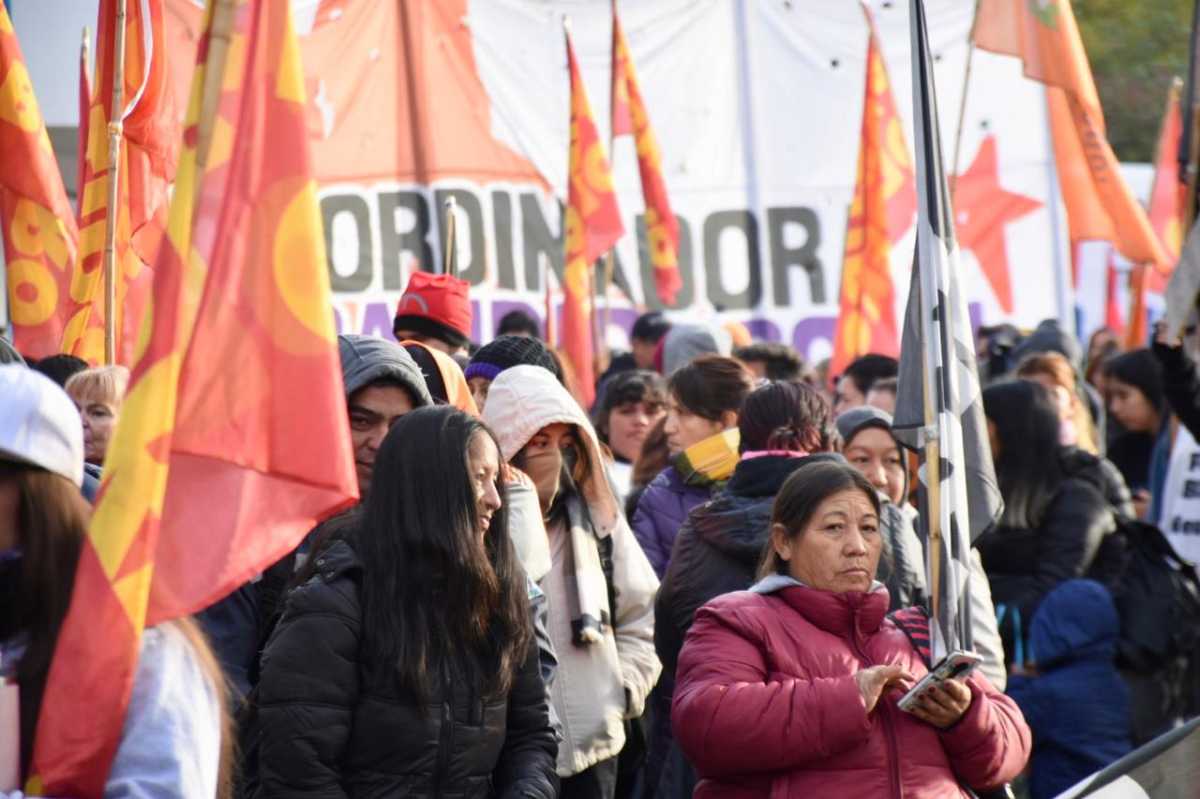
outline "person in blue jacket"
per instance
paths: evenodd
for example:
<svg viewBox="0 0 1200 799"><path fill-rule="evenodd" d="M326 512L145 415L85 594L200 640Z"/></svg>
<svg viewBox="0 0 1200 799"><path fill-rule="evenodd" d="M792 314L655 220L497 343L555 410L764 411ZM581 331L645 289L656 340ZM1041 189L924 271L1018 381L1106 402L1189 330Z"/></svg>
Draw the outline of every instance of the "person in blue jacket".
<svg viewBox="0 0 1200 799"><path fill-rule="evenodd" d="M1034 615L1030 632L1031 654L1037 665L1034 673L1014 673L1008 681L1008 695L1018 703L1034 735L1030 789L1032 799L1055 796L1131 751L1129 690L1115 667L1120 620L1112 597L1104 586L1092 580L1076 579L1062 583L1047 595Z"/></svg>

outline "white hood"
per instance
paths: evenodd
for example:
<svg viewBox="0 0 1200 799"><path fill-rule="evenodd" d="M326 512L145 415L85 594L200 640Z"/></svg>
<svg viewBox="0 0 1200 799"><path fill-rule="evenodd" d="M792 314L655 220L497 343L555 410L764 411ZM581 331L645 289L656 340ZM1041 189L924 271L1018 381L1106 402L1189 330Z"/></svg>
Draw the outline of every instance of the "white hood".
<svg viewBox="0 0 1200 799"><path fill-rule="evenodd" d="M521 365L504 370L490 385L482 419L496 435L504 460L509 461L543 428L556 422L575 426L590 464L590 478L587 485L579 487L588 505L599 534L608 535L620 516L619 505L606 476L605 465L596 433L583 409L549 371L539 366Z"/></svg>

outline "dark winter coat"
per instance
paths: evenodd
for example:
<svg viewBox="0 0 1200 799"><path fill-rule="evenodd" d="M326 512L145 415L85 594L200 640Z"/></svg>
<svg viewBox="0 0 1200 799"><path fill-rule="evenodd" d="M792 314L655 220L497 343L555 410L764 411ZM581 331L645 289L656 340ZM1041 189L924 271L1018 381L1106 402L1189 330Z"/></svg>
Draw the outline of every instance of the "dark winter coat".
<svg viewBox="0 0 1200 799"><path fill-rule="evenodd" d="M854 675L859 670L882 664L898 664L918 679L928 670L904 632L885 618L890 600L879 583L873 591L836 593L805 587L786 577L774 576L745 591L723 595L699 609L679 659L672 723L681 746L701 776L695 799L806 799L810 797L962 799L968 795L962 785L986 792L1014 779L1026 765L1031 735L1016 705L976 673L965 679L973 697L966 713L944 732L896 708L899 692L890 692L867 714Z"/></svg>
<svg viewBox="0 0 1200 799"><path fill-rule="evenodd" d="M645 488L629 525L660 580L664 577L670 558L675 537L692 509L708 501L714 492L712 486L688 485L673 466L665 469Z"/></svg>
<svg viewBox="0 0 1200 799"><path fill-rule="evenodd" d="M1066 581L1047 596L1034 617L1030 637L1030 646L1039 671L1037 677L1011 676L1007 693L1017 702L1033 732L1032 772L1030 784L1032 799L1056 796L1082 779L1130 752L1130 692L1114 665L1119 633L1119 620L1112 598L1103 586L1091 580Z"/></svg>
<svg viewBox="0 0 1200 799"><path fill-rule="evenodd" d="M1063 449L1060 459L1065 476L1079 479L1089 483L1099 491L1113 510L1120 515L1129 518L1134 518L1134 509L1131 493L1119 469L1109 460L1077 448L1072 447Z"/></svg>
<svg viewBox="0 0 1200 799"><path fill-rule="evenodd" d="M258 703L262 729L259 747L259 797L503 797L557 797L556 745L533 641L506 698L483 700L474 687L445 674L426 705L416 708L400 689L398 673L386 664L364 662L359 587L363 566L349 544L340 540L316 557L317 575L288 595L284 613L263 654Z"/></svg>
<svg viewBox="0 0 1200 799"><path fill-rule="evenodd" d="M1105 538L1116 529L1116 520L1107 499L1091 480L1080 477L1068 477L1061 484L1044 511L1037 528L1019 528L1001 525L981 536L976 543L991 586L992 597L998 613L1004 616L1001 627L1006 657L1011 660L1016 654L1015 622L1018 615L1025 630L1045 596L1062 582L1085 576L1092 566Z"/></svg>
<svg viewBox="0 0 1200 799"><path fill-rule="evenodd" d="M1193 436L1196 440L1200 442L1200 372L1194 359L1181 347L1168 347L1156 342L1152 349L1162 367L1163 385L1163 393L1172 412L1178 417L1180 422Z"/></svg>

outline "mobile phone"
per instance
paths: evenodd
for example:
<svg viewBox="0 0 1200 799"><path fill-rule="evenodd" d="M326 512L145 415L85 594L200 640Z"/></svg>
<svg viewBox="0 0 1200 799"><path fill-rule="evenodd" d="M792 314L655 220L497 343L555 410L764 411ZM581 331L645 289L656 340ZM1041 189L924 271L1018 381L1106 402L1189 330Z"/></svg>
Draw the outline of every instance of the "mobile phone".
<svg viewBox="0 0 1200 799"><path fill-rule="evenodd" d="M950 653L940 662L897 702L898 707L908 713L915 707L918 699L933 686L939 685L949 679L966 678L982 661L982 657L974 652L958 650Z"/></svg>

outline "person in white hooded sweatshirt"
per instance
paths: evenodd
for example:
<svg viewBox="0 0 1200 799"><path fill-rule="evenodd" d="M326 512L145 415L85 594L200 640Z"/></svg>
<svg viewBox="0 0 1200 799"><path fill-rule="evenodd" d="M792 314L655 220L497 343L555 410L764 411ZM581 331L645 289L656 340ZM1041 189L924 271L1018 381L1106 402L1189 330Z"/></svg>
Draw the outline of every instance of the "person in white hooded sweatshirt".
<svg viewBox="0 0 1200 799"><path fill-rule="evenodd" d="M563 730L557 764L564 799L579 797L611 799L615 790L618 755L625 743L625 721L639 716L661 669L653 644L654 600L658 585L656 575L626 523L606 476L597 436L580 406L545 368L525 365L504 370L491 385L483 419L498 436L502 457L529 475L536 485L550 547L552 568L541 583L549 601L549 631L560 661L551 695Z"/></svg>

